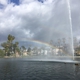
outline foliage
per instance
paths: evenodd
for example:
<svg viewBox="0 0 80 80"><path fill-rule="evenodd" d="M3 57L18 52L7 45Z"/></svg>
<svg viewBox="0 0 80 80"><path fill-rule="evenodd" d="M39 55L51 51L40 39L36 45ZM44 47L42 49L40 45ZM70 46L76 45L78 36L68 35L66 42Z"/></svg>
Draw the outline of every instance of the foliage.
<svg viewBox="0 0 80 80"><path fill-rule="evenodd" d="M25 50L26 50L25 46L21 46L22 49Z"/></svg>
<svg viewBox="0 0 80 80"><path fill-rule="evenodd" d="M8 40L11 44L12 42L15 38L15 37L9 34L7 40L8 38Z"/></svg>
<svg viewBox="0 0 80 80"><path fill-rule="evenodd" d="M5 55L5 54L4 50L0 49L0 57L6 56Z"/></svg>
<svg viewBox="0 0 80 80"><path fill-rule="evenodd" d="M20 50L18 44L20 43L16 42L13 44L13 50L15 54L16 51L20 52Z"/></svg>
<svg viewBox="0 0 80 80"><path fill-rule="evenodd" d="M18 47L16 47L16 51L20 54L22 54L20 52L20 48Z"/></svg>
<svg viewBox="0 0 80 80"><path fill-rule="evenodd" d="M80 52L80 47L77 47L75 51L78 55Z"/></svg>
<svg viewBox="0 0 80 80"><path fill-rule="evenodd" d="M6 54L6 56L12 55L12 53L15 54L16 52L20 53L20 49L18 45L19 45L19 42L12 43L14 42L12 41L16 38L15 37L9 34L7 38L7 41L2 43L1 46L2 46L4 50L0 50L1 51L2 51L1 53L0 51L0 55L4 55L3 52ZM23 45L22 48L24 51L26 49ZM29 51L30 51L30 50L29 49Z"/></svg>
<svg viewBox="0 0 80 80"><path fill-rule="evenodd" d="M6 56L8 52L9 54L9 49L10 45L6 42L4 42L0 45L3 47L6 54Z"/></svg>
<svg viewBox="0 0 80 80"><path fill-rule="evenodd" d="M29 47L27 51L27 52L31 52L31 48Z"/></svg>

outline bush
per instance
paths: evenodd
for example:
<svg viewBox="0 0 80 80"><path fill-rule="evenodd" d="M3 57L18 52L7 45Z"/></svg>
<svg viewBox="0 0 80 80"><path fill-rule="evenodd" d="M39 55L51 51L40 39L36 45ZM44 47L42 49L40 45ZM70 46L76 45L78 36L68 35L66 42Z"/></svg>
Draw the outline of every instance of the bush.
<svg viewBox="0 0 80 80"><path fill-rule="evenodd" d="M5 54L4 50L0 49L0 57L4 57L5 55Z"/></svg>

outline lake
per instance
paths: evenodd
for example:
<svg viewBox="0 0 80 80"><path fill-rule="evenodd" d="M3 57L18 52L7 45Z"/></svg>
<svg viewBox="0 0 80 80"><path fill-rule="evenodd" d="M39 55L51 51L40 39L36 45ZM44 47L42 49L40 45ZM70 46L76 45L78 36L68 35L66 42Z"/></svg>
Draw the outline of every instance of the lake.
<svg viewBox="0 0 80 80"><path fill-rule="evenodd" d="M1 58L0 61L0 80L79 80L80 78L80 65L76 65L73 63L55 62L45 61L28 61L24 59L26 58L12 58L4 59L6 58Z"/></svg>

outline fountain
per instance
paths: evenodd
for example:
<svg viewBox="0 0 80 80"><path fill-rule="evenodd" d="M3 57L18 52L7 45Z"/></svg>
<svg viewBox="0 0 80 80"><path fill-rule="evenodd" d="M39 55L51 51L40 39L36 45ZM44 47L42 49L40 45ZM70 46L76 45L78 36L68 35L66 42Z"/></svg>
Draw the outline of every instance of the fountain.
<svg viewBox="0 0 80 80"><path fill-rule="evenodd" d="M40 20L32 22L32 24L36 24L37 26L36 25L36 30L34 30L34 36L31 38L26 38L25 40L25 38L19 41L25 42L24 43L24 46L28 47L27 48L27 52L28 50L27 54L30 55L25 59L29 60L44 61L51 61L66 62L72 62L74 59L74 54L73 39L72 25L71 14L70 4L69 0L67 0L67 3L65 0L61 0L57 2L57 0L51 3L49 3L45 2L40 4L40 12L35 15L40 17L37 18L41 18ZM44 9L45 7L46 11L44 13ZM28 51L29 48L32 51ZM23 44L23 43L21 44L22 46ZM53 9L52 7L53 5ZM40 24L37 24L38 23ZM32 46L29 46L30 45Z"/></svg>
<svg viewBox="0 0 80 80"><path fill-rule="evenodd" d="M72 48L73 58L74 60L74 49L73 40L73 36L72 25L71 12L70 4L70 0L67 0L68 7L69 13L69 18L70 22L71 32L72 41L71 45L72 43Z"/></svg>

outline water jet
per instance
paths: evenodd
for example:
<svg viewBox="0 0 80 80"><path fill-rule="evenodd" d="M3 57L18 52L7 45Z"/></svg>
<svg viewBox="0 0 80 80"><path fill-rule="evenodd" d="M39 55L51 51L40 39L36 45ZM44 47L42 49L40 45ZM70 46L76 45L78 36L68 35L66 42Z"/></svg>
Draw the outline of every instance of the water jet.
<svg viewBox="0 0 80 80"><path fill-rule="evenodd" d="M37 23L41 22L40 23L43 21L43 23L38 25L36 24L37 22L35 24L37 25L36 30L34 33L34 36L30 38L23 38L18 40L21 44L19 45L23 45L23 42L25 47L26 45L27 49L27 51L29 46L26 44L29 44L30 42L31 47L31 51L27 53L30 53L29 56L26 56L26 60L45 61L52 61L67 62L73 62L74 60L74 54L73 39L72 24L71 14L70 1L68 0L67 1L63 1L65 2L60 4L56 2L55 1L56 5L54 5L54 1L51 5L55 7L52 9L50 9L51 11L48 11L48 16L46 12L44 16L43 7L44 9L43 4L40 5L41 7L40 13L41 15L38 15L43 19L40 19L42 20ZM53 16L49 16L53 13L50 13L53 11L54 12ZM51 7L49 3L47 7L49 8ZM60 11L58 14L59 9L60 7ZM41 17L45 17L47 18L43 18ZM50 22L49 24L47 23ZM38 14L39 14L38 12L37 16Z"/></svg>

